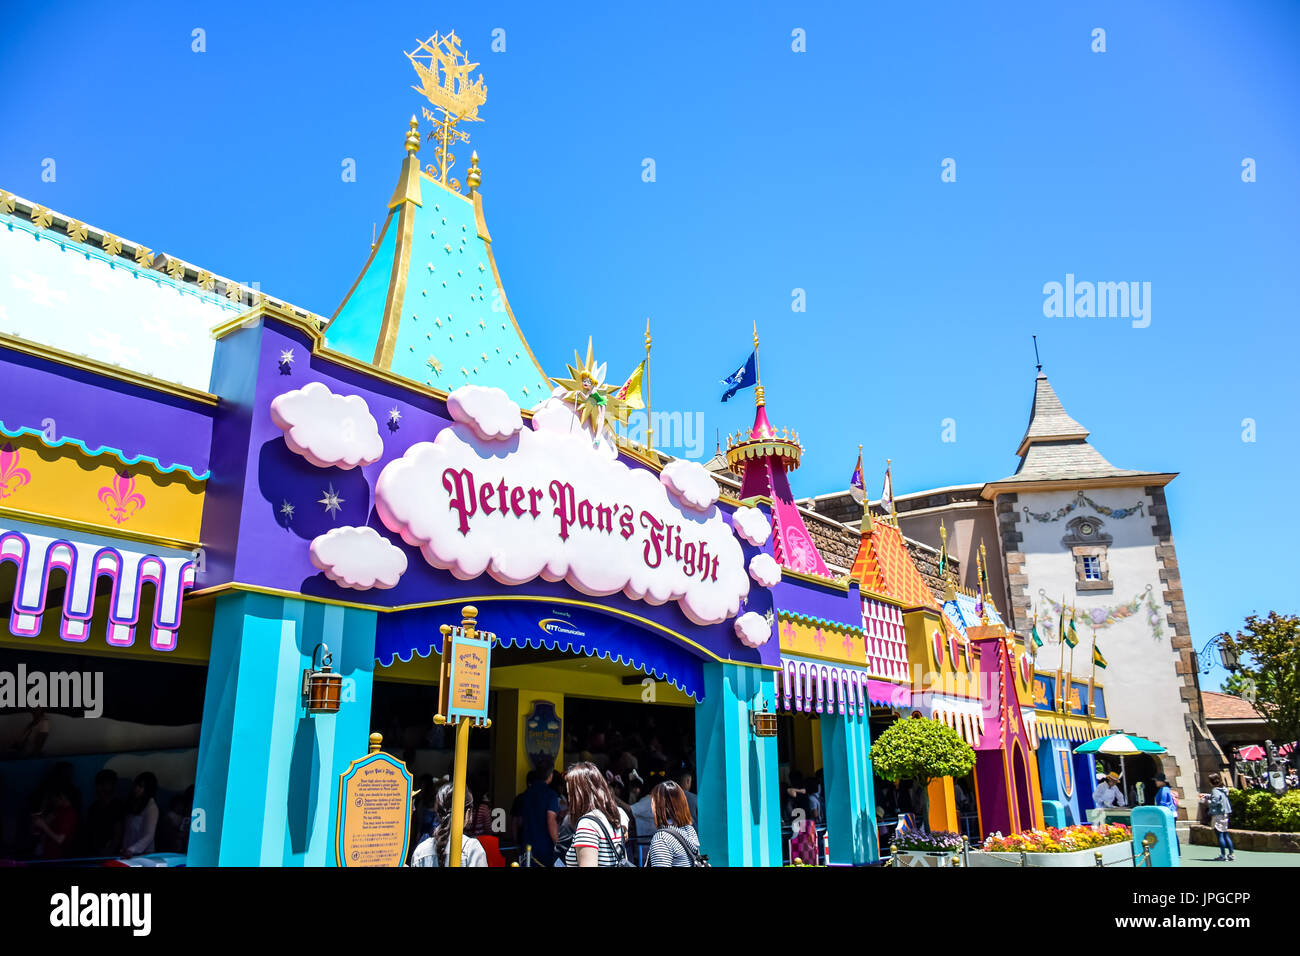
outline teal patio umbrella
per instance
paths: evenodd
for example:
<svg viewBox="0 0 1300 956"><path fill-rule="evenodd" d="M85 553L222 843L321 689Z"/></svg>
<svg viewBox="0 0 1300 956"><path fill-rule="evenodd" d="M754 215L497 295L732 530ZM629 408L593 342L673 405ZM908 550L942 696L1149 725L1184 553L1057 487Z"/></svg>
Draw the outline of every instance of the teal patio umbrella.
<svg viewBox="0 0 1300 956"><path fill-rule="evenodd" d="M1073 751L1077 754L1107 754L1120 757L1124 791L1127 796L1126 768L1122 757L1144 754L1160 754L1166 752L1166 748L1156 742L1141 737L1120 732L1085 742Z"/></svg>

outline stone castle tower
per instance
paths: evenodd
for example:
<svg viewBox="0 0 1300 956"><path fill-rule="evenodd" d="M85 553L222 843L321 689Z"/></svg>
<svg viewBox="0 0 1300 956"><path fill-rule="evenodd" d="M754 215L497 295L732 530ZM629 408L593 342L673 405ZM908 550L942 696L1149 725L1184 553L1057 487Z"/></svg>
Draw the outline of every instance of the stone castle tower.
<svg viewBox="0 0 1300 956"><path fill-rule="evenodd" d="M1039 668L1071 660L1069 649L1060 647L1061 605L1074 610L1079 643L1073 652L1073 676L1085 680L1093 670L1093 642L1107 664L1096 676L1104 680L1111 727L1156 740L1168 749L1160 767L1187 807L1194 806L1198 778L1218 768L1222 760L1205 729L1195 653L1187 616L1164 488L1177 474L1116 468L1088 443L1089 431L1067 413L1045 374L1038 372L1028 426L1017 450L1021 463L1012 476L985 484L979 496L992 504L996 517L1014 629L1027 635L1035 621L1045 644L1039 656Z"/></svg>

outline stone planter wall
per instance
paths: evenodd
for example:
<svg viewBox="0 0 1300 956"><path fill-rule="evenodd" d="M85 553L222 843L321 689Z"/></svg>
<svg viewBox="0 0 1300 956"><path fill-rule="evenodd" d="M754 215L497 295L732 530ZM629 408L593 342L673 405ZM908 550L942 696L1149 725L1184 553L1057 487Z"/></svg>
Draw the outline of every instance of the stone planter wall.
<svg viewBox="0 0 1300 956"><path fill-rule="evenodd" d="M919 867L953 867L954 852L934 853L920 851L899 851L892 858L896 866Z"/></svg>
<svg viewBox="0 0 1300 956"><path fill-rule="evenodd" d="M1229 829L1229 834L1235 849L1253 851L1300 853L1300 833L1288 832L1275 832ZM1217 833L1214 828L1194 823L1190 829L1190 841L1191 845L1218 847Z"/></svg>
<svg viewBox="0 0 1300 956"><path fill-rule="evenodd" d="M1066 853L1026 853L1026 865L1032 867L1081 867L1096 866L1095 854L1098 850L1087 849ZM972 850L969 854L969 867L992 867L1003 868L1020 865L1020 854L1016 852L989 852ZM1098 848L1102 854L1102 865L1107 866L1120 866L1131 865L1132 855L1132 842L1126 841L1121 843L1111 844Z"/></svg>

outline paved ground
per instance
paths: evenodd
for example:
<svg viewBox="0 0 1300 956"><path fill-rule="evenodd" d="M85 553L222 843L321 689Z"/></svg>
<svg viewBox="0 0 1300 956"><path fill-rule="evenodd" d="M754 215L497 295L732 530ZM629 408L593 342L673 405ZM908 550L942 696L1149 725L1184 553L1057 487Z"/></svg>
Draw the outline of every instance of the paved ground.
<svg viewBox="0 0 1300 956"><path fill-rule="evenodd" d="M1186 867L1208 867L1231 868L1244 866L1253 867L1300 867L1300 853L1266 852L1236 850L1234 862L1217 862L1218 847L1191 845L1187 843L1187 832L1180 829L1179 833L1182 855L1181 866Z"/></svg>

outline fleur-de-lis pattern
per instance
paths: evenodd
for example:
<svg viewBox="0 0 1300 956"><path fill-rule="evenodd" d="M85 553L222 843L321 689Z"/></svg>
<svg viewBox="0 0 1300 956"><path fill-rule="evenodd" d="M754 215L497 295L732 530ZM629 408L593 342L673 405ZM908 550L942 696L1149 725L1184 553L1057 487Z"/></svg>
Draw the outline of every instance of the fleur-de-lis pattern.
<svg viewBox="0 0 1300 956"><path fill-rule="evenodd" d="M18 489L30 483L31 475L29 471L19 466L20 451L16 449L9 443L5 443L0 449L0 499L7 498L16 493Z"/></svg>
<svg viewBox="0 0 1300 956"><path fill-rule="evenodd" d="M105 505L111 518L119 525L127 521L146 505L146 497L135 489L135 480L126 470L117 473L110 483L99 490L98 500Z"/></svg>

